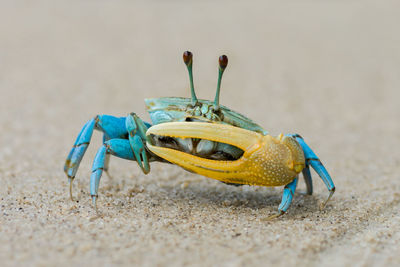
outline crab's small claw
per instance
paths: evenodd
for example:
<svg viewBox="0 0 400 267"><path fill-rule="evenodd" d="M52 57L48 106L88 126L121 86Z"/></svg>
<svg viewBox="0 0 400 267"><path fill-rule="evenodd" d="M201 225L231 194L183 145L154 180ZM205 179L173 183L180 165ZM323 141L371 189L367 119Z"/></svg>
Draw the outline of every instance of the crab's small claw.
<svg viewBox="0 0 400 267"><path fill-rule="evenodd" d="M238 160L213 160L200 157L170 148L155 146L147 142L147 146L149 150L160 157L191 171L205 176L225 182L231 183L255 185L276 186L285 185L292 181L305 166L304 155L300 147L294 139L281 135L277 138L267 135L262 135L258 133L229 125L217 123L191 122L170 122L152 126L148 130L146 135L168 136L174 138L193 138L204 139L216 142L225 143L241 149L244 153Z"/></svg>

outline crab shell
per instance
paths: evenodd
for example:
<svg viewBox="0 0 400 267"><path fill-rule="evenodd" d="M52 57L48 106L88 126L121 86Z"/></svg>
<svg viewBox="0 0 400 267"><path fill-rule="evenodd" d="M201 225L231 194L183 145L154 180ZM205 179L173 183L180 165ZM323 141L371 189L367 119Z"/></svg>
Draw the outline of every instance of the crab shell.
<svg viewBox="0 0 400 267"><path fill-rule="evenodd" d="M156 146L147 141L146 145L151 152L168 161L198 174L228 183L268 186L279 186L288 184L302 171L305 165L305 158L302 148L294 138L280 134L278 137L271 136L261 127L246 117L223 106L215 111L212 101L200 100L193 106L188 98L158 98L145 100L147 108L152 120L155 125L149 128L146 133L147 137L151 135L166 136L174 138L193 138L204 139L216 142L225 143L241 149L245 153L237 160L214 160L200 157L171 148Z"/></svg>
<svg viewBox="0 0 400 267"><path fill-rule="evenodd" d="M146 110L149 112L153 124L157 124L175 121L189 121L190 119L209 122L213 121L238 127L263 134L267 134L267 131L247 117L224 106L220 105L216 111L213 102L206 100L199 100L194 106L190 100L192 99L180 97L165 97L163 98L157 98L145 99Z"/></svg>

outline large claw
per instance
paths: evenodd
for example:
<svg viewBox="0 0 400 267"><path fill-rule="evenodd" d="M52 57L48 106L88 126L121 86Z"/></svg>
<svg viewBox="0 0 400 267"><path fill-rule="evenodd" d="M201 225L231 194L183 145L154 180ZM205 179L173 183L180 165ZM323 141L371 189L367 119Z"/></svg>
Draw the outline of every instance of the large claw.
<svg viewBox="0 0 400 267"><path fill-rule="evenodd" d="M264 136L258 133L229 125L216 123L192 122L170 122L156 125L149 128L146 135L168 136L174 138L193 138L204 139L216 142L224 143L241 148L244 152L239 159L231 161L213 160L200 157L170 148L155 146L147 142L147 146L151 152L168 161L178 165L188 170L211 178L230 183L271 186L276 186L285 185L292 181L305 166L304 154L299 144L292 138L281 135L276 138L269 135Z"/></svg>

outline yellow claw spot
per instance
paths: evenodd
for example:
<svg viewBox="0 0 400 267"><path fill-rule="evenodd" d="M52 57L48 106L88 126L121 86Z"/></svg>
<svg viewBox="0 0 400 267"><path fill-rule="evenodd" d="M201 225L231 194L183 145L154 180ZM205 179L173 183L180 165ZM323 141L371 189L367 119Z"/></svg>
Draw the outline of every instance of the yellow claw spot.
<svg viewBox="0 0 400 267"><path fill-rule="evenodd" d="M304 169L304 164L298 164L294 166L294 168L295 172L299 173L300 172Z"/></svg>
<svg viewBox="0 0 400 267"><path fill-rule="evenodd" d="M147 142L147 147L155 154L164 159L180 166L188 170L223 182L254 185L273 186L278 186L285 185L292 181L303 168L305 163L304 154L299 144L292 137L285 137L282 133L276 138L269 135L264 136L258 133L229 125L217 123L191 122L170 122L153 126L148 129L146 135L156 135L167 136L175 138L196 138L229 144L238 147L244 151L243 155L239 159L232 161L211 160L199 157L180 151L168 148L154 146Z"/></svg>
<svg viewBox="0 0 400 267"><path fill-rule="evenodd" d="M288 165L289 169L294 169L294 165L293 161L290 161Z"/></svg>

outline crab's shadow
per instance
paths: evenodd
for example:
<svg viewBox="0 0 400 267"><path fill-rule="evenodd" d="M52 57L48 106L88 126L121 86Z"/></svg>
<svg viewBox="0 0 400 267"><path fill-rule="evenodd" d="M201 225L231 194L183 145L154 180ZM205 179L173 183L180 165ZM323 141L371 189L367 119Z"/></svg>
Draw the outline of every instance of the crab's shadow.
<svg viewBox="0 0 400 267"><path fill-rule="evenodd" d="M239 212L242 210L259 212L261 210L267 215L277 212L278 207L282 199L283 187L272 188L256 186L237 186L227 185L213 181L211 182L206 182L192 183L185 188L164 184L162 188L164 192L162 196L152 195L162 201L163 196L168 196L169 204L183 206L207 206L216 209L233 209ZM312 195L307 195L298 190L293 199L291 206L287 212L292 216L296 216L300 214L305 216L309 213L319 211L318 200L316 196Z"/></svg>

